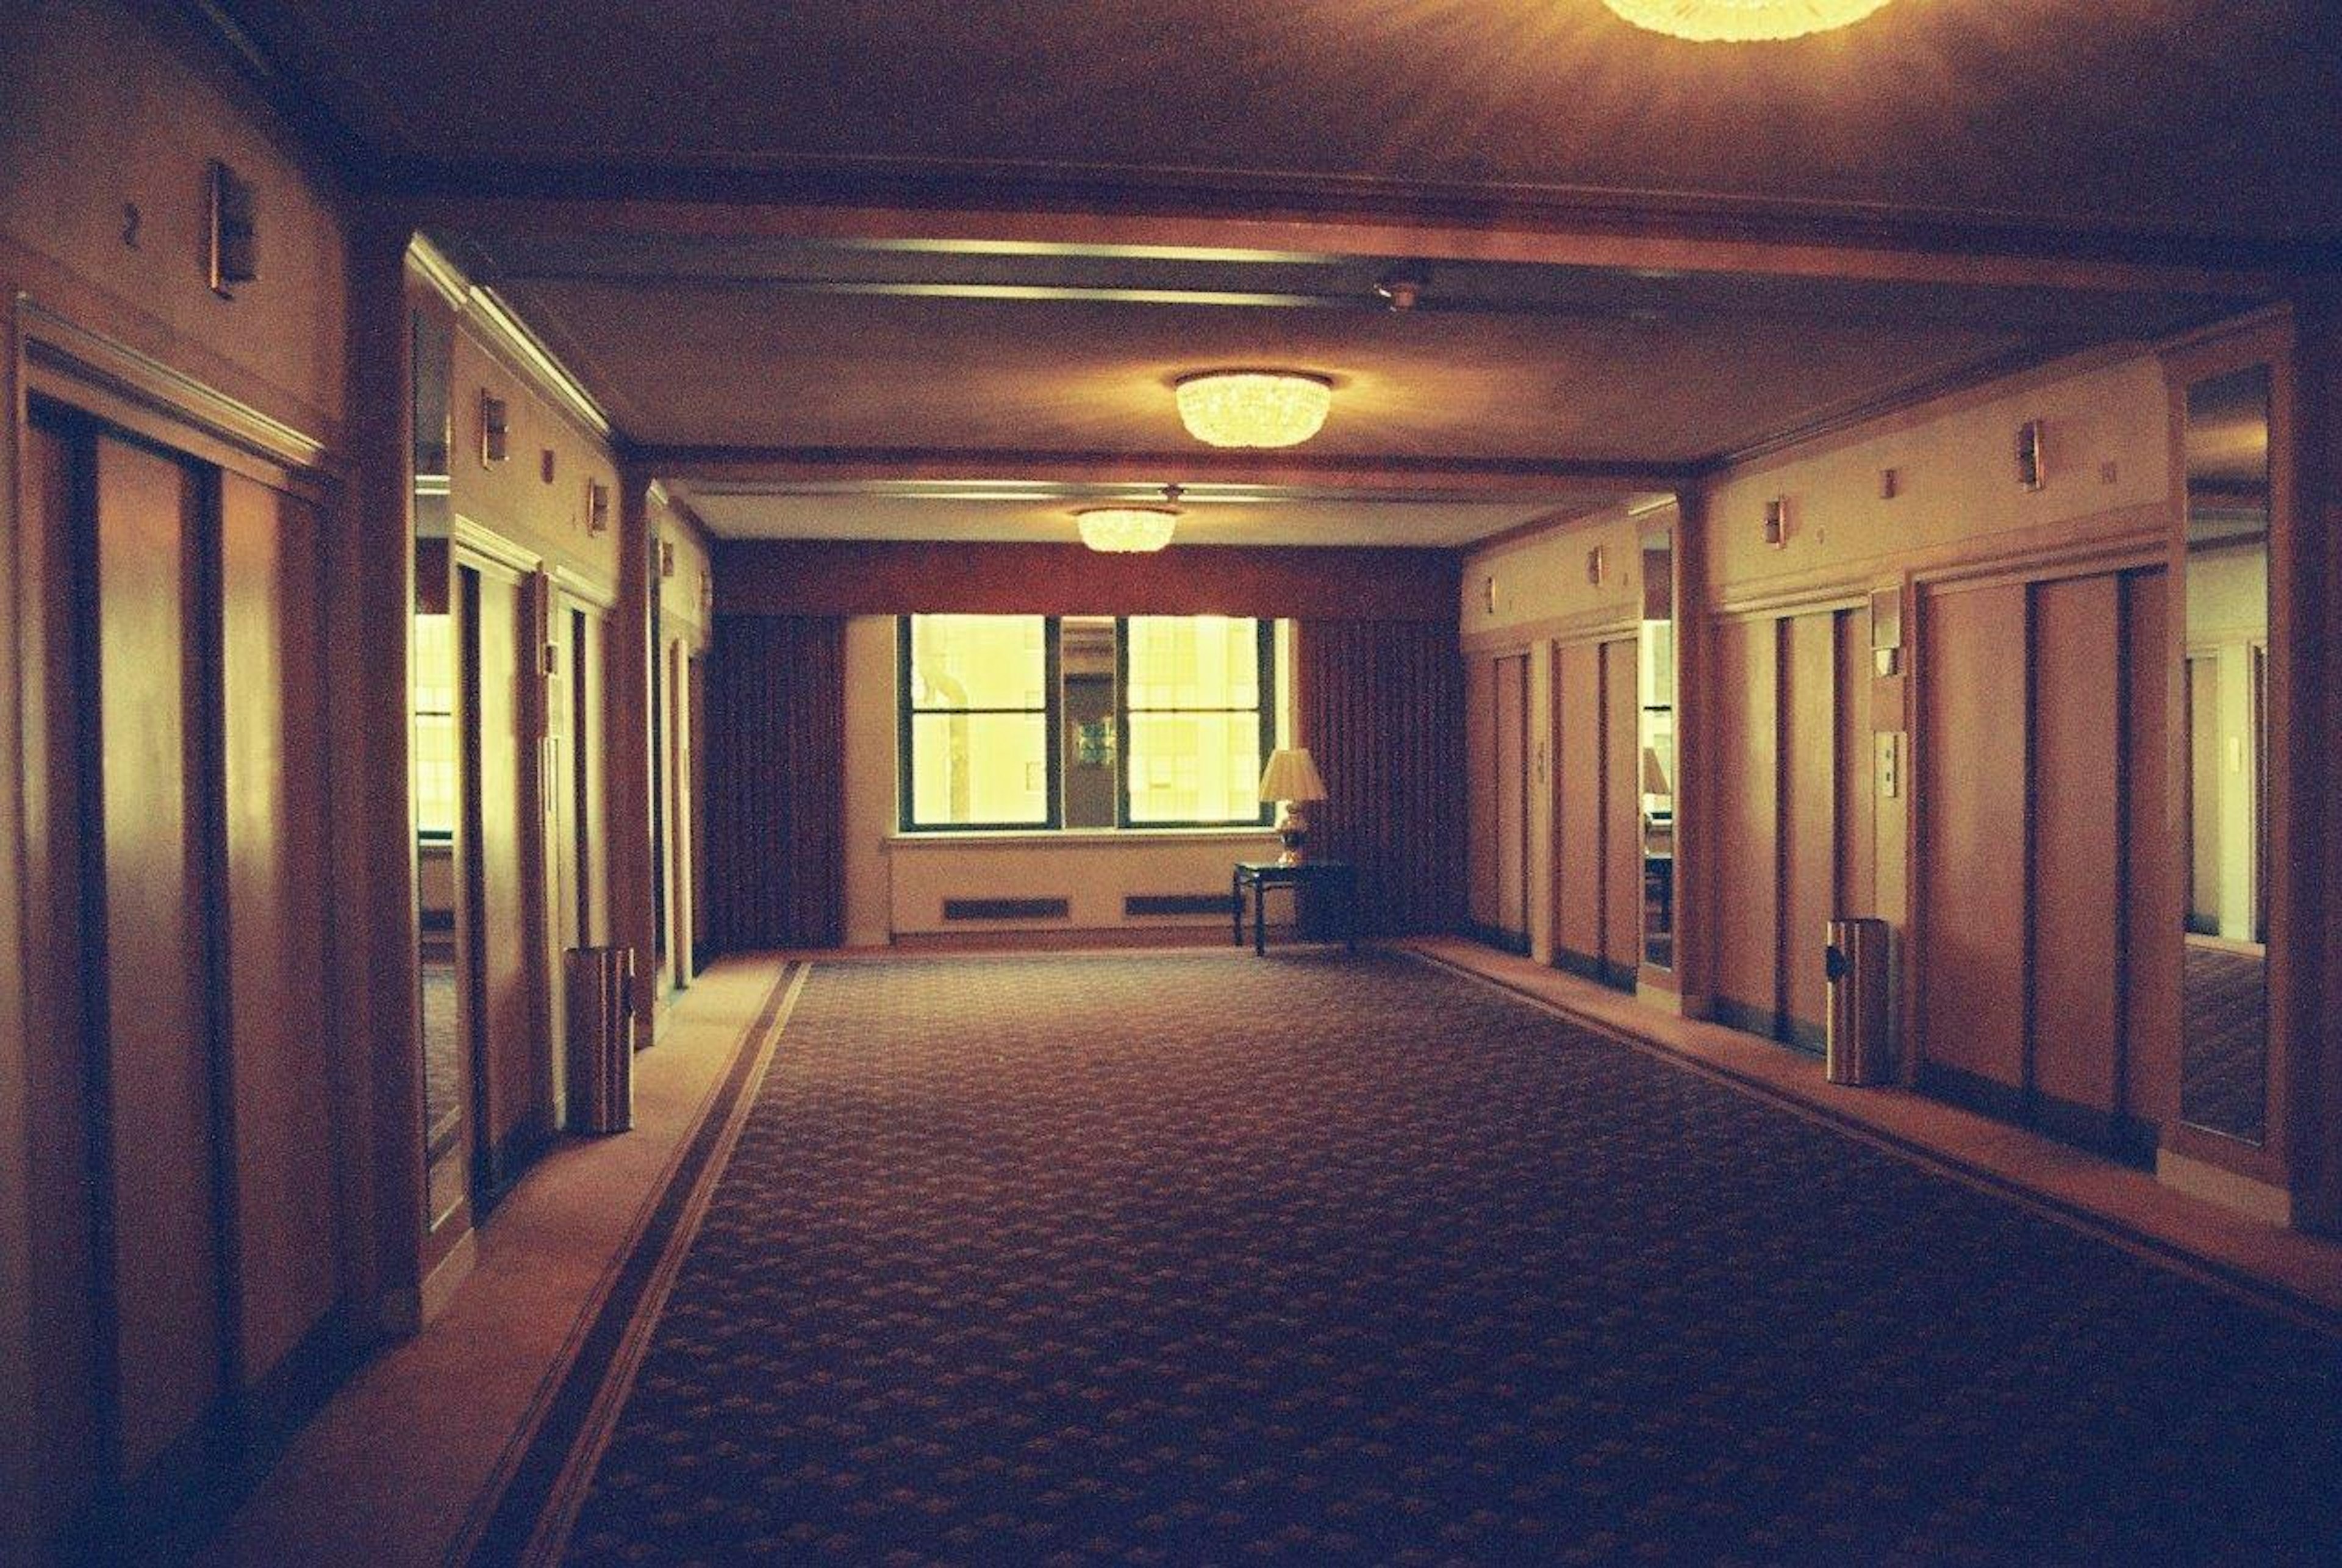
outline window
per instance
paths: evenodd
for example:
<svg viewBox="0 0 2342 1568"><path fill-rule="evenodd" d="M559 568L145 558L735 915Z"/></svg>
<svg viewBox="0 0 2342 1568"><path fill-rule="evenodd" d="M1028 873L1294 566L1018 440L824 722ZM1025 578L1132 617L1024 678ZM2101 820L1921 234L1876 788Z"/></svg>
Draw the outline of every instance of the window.
<svg viewBox="0 0 2342 1568"><path fill-rule="evenodd" d="M1271 808L1257 798L1257 780L1275 739L1274 623L1240 617L1080 617L916 615L900 621L900 823L905 831L1251 825L1267 823Z"/></svg>
<svg viewBox="0 0 2342 1568"><path fill-rule="evenodd" d="M902 822L904 828L1055 827L1058 820L1052 739L1056 628L1053 620L1036 616L922 615L903 618L899 637L903 759Z"/></svg>
<svg viewBox="0 0 2342 1568"><path fill-rule="evenodd" d="M457 803L457 764L454 714L455 668L451 616L442 614L418 614L414 617L413 731L414 810L418 837L445 842L454 837Z"/></svg>

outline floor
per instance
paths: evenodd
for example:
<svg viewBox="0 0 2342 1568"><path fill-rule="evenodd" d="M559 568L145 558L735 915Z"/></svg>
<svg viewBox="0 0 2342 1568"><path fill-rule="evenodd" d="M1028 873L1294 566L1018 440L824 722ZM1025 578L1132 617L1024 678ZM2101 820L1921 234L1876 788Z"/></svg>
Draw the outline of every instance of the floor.
<svg viewBox="0 0 2342 1568"><path fill-rule="evenodd" d="M529 1459L529 1438L558 1399L569 1359L687 1145L718 1102L726 1072L774 1043L767 1023L777 975L772 964L719 964L683 1000L664 1044L643 1058L637 1134L565 1148L522 1183L483 1238L483 1263L446 1316L416 1340L375 1362L304 1436L221 1546L219 1562L424 1563L463 1558L491 1525L486 1502ZM1892 1090L1833 1091L1804 1058L1728 1032L1669 1019L1582 982L1464 944L1426 944L1427 956L1465 966L1603 1027L1623 1020L1693 1065L1935 1163L1973 1187L2031 1189L2057 1214L2092 1213L2096 1235L2131 1253L2185 1261L2201 1277L2227 1283L2257 1278L2275 1303L2342 1309L2342 1249L2248 1223L2029 1136ZM569 1501L592 1527L595 1503L575 1486Z"/></svg>

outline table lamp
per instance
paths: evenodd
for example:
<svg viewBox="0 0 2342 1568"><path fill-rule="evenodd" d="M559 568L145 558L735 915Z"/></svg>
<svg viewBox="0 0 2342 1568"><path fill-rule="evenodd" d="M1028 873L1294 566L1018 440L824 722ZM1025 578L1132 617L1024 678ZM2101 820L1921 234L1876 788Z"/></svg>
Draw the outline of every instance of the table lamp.
<svg viewBox="0 0 2342 1568"><path fill-rule="evenodd" d="M1265 802L1281 802L1284 807L1275 827L1285 845L1277 864L1289 866L1302 864L1308 827L1301 804L1328 799L1325 784L1306 748L1296 747L1274 750L1260 781L1259 798Z"/></svg>

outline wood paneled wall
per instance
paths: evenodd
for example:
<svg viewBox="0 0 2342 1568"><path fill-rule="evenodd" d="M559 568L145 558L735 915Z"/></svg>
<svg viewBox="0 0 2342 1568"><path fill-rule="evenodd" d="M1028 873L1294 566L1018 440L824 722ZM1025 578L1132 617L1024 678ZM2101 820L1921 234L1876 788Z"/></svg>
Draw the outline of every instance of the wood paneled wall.
<svg viewBox="0 0 2342 1568"><path fill-rule="evenodd" d="M1468 812L1470 847L1467 910L1471 923L1491 940L1525 952L1530 938L1528 817L1530 742L1528 728L1529 657L1522 653L1473 661L1467 671L1466 745L1473 761Z"/></svg>
<svg viewBox="0 0 2342 1568"><path fill-rule="evenodd" d="M1357 867L1364 929L1376 934L1444 934L1456 927L1463 908L1462 665L1452 629L1429 624L1304 621L1295 627L1296 740L1310 748L1328 785L1330 800L1310 808L1313 853L1350 859Z"/></svg>
<svg viewBox="0 0 2342 1568"><path fill-rule="evenodd" d="M1924 1085L2074 1140L2140 1151L2172 1107L2176 1035L2168 1021L2176 998L2173 924L2165 919L2169 849L2162 796L2167 619L2160 567L2077 576L1937 585L1922 597L1919 843L1911 977L1918 1077Z"/></svg>
<svg viewBox="0 0 2342 1568"><path fill-rule="evenodd" d="M1639 714L1636 642L1626 637L1564 643L1556 648L1549 754L1553 802L1553 962L1558 966L1620 988L1631 988L1640 956L1643 867L1639 784Z"/></svg>
<svg viewBox="0 0 2342 1568"><path fill-rule="evenodd" d="M1835 916L1874 914L1876 849L1872 775L1872 688L1867 609L1826 606L1787 614L1726 618L1713 626L1706 709L1716 727L1711 919L1714 940L1714 1011L1726 1023L1818 1051L1827 1012L1823 959L1827 923Z"/></svg>
<svg viewBox="0 0 2342 1568"><path fill-rule="evenodd" d="M27 1407L45 1423L41 1502L10 1527L50 1542L69 1526L97 1554L127 1549L115 1529L219 1482L241 1436L313 1400L344 1343L342 1174L333 1037L325 1014L328 916L324 779L312 762L326 747L318 512L308 500L45 404L26 441L36 464L30 554L86 585L38 628L39 664L48 693L36 745L44 787L72 810L45 844L46 916L81 939L25 1076L43 1101L43 1134L32 1149L42 1245L29 1285L38 1351Z"/></svg>

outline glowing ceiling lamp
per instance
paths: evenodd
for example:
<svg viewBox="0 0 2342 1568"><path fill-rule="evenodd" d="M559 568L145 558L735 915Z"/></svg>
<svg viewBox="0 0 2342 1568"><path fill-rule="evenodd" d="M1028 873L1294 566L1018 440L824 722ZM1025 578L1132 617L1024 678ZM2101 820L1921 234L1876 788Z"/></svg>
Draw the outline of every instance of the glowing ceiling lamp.
<svg viewBox="0 0 2342 1568"><path fill-rule="evenodd" d="M1179 414L1187 431L1199 441L1220 447L1269 448L1292 446L1310 439L1322 428L1331 406L1331 383L1324 377L1297 372L1246 370L1203 373L1181 378L1174 386Z"/></svg>
<svg viewBox="0 0 2342 1568"><path fill-rule="evenodd" d="M1781 40L1836 29L1860 21L1884 6L1889 0L1603 0L1611 11L1637 26L1680 38L1701 42Z"/></svg>
<svg viewBox="0 0 2342 1568"><path fill-rule="evenodd" d="M1074 514L1081 542L1090 549L1104 553L1150 553L1163 549L1171 542L1179 511L1175 504L1181 491L1176 484L1164 486L1165 506L1115 506L1081 509Z"/></svg>

